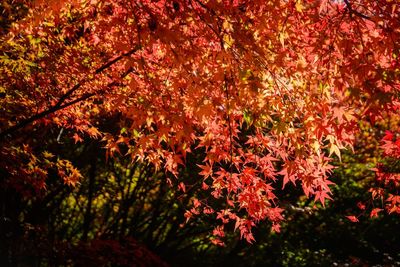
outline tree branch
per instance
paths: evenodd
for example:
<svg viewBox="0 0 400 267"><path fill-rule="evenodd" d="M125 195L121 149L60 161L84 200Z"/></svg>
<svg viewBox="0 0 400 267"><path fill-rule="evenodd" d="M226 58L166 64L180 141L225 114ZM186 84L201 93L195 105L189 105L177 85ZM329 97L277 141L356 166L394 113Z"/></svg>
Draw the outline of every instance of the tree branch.
<svg viewBox="0 0 400 267"><path fill-rule="evenodd" d="M350 2L348 0L344 0L344 2L349 10L350 14L354 14L362 18L369 20L370 20L372 19L368 16L359 12L358 11L353 9Z"/></svg>
<svg viewBox="0 0 400 267"><path fill-rule="evenodd" d="M16 131L25 127L35 121L55 112L87 99L95 95L95 93L87 93L78 98L67 103L63 104L72 94L84 84L88 80L83 80L75 85L70 89L62 96L59 99L56 104L48 109L23 120L15 125L1 132L0 133L0 141L10 134ZM123 58L131 55L140 49L136 46L135 48L119 56L114 59L107 62L94 71L94 74L98 74L102 72ZM125 77L135 69L129 68L126 72L122 74L121 78ZM118 84L118 83L114 81L106 86L114 86Z"/></svg>
<svg viewBox="0 0 400 267"><path fill-rule="evenodd" d="M23 128L37 120L44 118L48 115L73 105L77 103L88 99L96 95L96 93L86 93L79 97L67 103L64 103L72 94L75 91L86 81L84 81L77 84L73 87L65 94L63 95L55 105L46 110L32 116L1 132L0 133L0 141L4 139L7 135L11 134L16 131ZM103 65L95 71L96 74L103 71L123 58L128 56L132 54L138 50L138 48L136 48L110 61ZM134 70L131 66L128 70L123 73L120 77L122 79L126 77L130 73L134 71ZM109 87L119 85L119 82L113 81L106 86Z"/></svg>

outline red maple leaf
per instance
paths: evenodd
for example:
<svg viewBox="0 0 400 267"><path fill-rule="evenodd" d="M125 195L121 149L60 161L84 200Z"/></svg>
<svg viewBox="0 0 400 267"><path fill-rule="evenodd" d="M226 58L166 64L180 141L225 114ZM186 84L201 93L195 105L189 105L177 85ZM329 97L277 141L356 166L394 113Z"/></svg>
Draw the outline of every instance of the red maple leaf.
<svg viewBox="0 0 400 267"><path fill-rule="evenodd" d="M353 215L349 215L351 216L346 216L346 218L350 220L350 221L356 223L354 222L359 222L359 221L357 217Z"/></svg>

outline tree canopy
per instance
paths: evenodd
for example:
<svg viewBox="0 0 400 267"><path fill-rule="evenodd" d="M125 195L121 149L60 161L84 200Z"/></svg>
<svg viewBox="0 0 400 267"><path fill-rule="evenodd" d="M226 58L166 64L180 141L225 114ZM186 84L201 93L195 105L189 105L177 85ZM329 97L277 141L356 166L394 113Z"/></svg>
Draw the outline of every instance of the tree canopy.
<svg viewBox="0 0 400 267"><path fill-rule="evenodd" d="M162 173L162 183L178 189L183 194L195 190L185 202L184 221L188 223L205 214L213 220L212 242L222 245L226 230L236 230L251 244L254 240L252 228L262 221L269 221L272 231L279 232L284 210L290 206L283 195L288 188L299 187L308 200L324 205L332 198L332 160L342 160L343 150L353 150L359 136L361 120L375 125L390 118L382 147L388 160L375 168L380 185L371 188L372 200L382 199L385 204L370 210L372 218L385 208L390 213L400 213L399 178L394 167L400 155L400 143L396 137L400 82L400 6L393 0L367 1L363 0L327 1L294 0L248 1L167 0L153 1L102 0L24 1L3 1L0 66L0 161L2 190L17 192L24 201L46 195L53 180L57 179L71 189L83 182L82 169L69 153L55 153L91 138L102 145L91 145L98 157L104 152L103 165L118 159L148 167L148 173ZM356 216L349 214L348 220L359 221ZM133 168L132 175L140 172Z"/></svg>

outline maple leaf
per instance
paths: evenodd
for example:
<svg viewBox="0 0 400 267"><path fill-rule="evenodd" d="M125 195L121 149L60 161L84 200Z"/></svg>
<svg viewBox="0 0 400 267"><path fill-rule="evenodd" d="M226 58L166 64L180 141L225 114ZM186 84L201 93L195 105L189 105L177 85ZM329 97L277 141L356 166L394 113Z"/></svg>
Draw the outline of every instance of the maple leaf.
<svg viewBox="0 0 400 267"><path fill-rule="evenodd" d="M216 226L218 227L214 228L213 233L214 236L224 237L225 235L224 231L223 226Z"/></svg>
<svg viewBox="0 0 400 267"><path fill-rule="evenodd" d="M75 143L82 142L83 142L83 140L76 132L73 136L73 138Z"/></svg>
<svg viewBox="0 0 400 267"><path fill-rule="evenodd" d="M244 236L247 242L251 244L256 241L255 240L255 239L252 233L247 233L245 234L244 235Z"/></svg>
<svg viewBox="0 0 400 267"><path fill-rule="evenodd" d="M281 232L281 228L280 224L273 224L271 228L272 233L273 232L280 233Z"/></svg>
<svg viewBox="0 0 400 267"><path fill-rule="evenodd" d="M382 211L383 209L378 208L374 208L371 212L370 214L370 218L378 217L378 213Z"/></svg>
<svg viewBox="0 0 400 267"><path fill-rule="evenodd" d="M193 215L190 211L186 211L184 214L184 216L186 219L186 224L188 222Z"/></svg>
<svg viewBox="0 0 400 267"><path fill-rule="evenodd" d="M219 246L224 247L225 245L225 243L221 240L218 238L212 238L211 241L213 244Z"/></svg>
<svg viewBox="0 0 400 267"><path fill-rule="evenodd" d="M387 130L385 132L385 137L384 135L383 140L390 141L392 141L394 136L394 135L391 131Z"/></svg>
<svg viewBox="0 0 400 267"><path fill-rule="evenodd" d="M201 202L196 198L194 198L193 201L193 205L196 209L197 208L201 206Z"/></svg>
<svg viewBox="0 0 400 267"><path fill-rule="evenodd" d="M352 215L347 216L345 217L352 222L355 222L353 223L358 222L359 222L358 218Z"/></svg>
<svg viewBox="0 0 400 267"><path fill-rule="evenodd" d="M101 134L96 127L89 127L86 132L93 138L97 138L97 137L101 136Z"/></svg>
<svg viewBox="0 0 400 267"><path fill-rule="evenodd" d="M361 203L363 202L359 202L358 201L357 206L360 210L365 210L366 208L365 204Z"/></svg>
<svg viewBox="0 0 400 267"><path fill-rule="evenodd" d="M320 201L323 206L325 207L325 199L329 199L332 200L332 198L328 193L327 191L317 191L315 194L315 201Z"/></svg>
<svg viewBox="0 0 400 267"><path fill-rule="evenodd" d="M47 151L44 151L43 154L44 157L50 159L54 157L55 155Z"/></svg>
<svg viewBox="0 0 400 267"><path fill-rule="evenodd" d="M282 189L284 188L286 184L290 181L295 185L296 185L296 176L294 171L292 171L294 167L293 163L289 163L291 162L287 163L283 169L279 172L277 174L283 175L283 184Z"/></svg>
<svg viewBox="0 0 400 267"><path fill-rule="evenodd" d="M206 214L210 214L214 213L214 210L213 209L209 207L205 207L203 210L203 213Z"/></svg>
<svg viewBox="0 0 400 267"><path fill-rule="evenodd" d="M180 182L178 186L178 187L181 191L185 193L186 192L186 188L184 183L182 182Z"/></svg>
<svg viewBox="0 0 400 267"><path fill-rule="evenodd" d="M205 165L196 165L202 169L202 171L198 173L201 175L204 176L204 180L205 179L211 176L213 172L212 167L212 166L207 164Z"/></svg>
<svg viewBox="0 0 400 267"><path fill-rule="evenodd" d="M332 143L329 146L329 156L333 155L331 154L336 154L341 162L341 154L338 146Z"/></svg>

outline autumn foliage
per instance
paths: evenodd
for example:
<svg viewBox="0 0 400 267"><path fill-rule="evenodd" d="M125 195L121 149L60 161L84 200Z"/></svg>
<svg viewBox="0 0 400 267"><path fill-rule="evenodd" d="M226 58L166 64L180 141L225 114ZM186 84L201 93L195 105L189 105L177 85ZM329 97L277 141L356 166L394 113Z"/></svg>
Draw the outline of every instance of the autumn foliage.
<svg viewBox="0 0 400 267"><path fill-rule="evenodd" d="M83 179L79 169L68 160L59 157L42 148L54 145L66 136L80 144L85 138L102 139L108 161L118 157L128 157L133 162L148 164L165 173L166 182L184 192L200 184L207 197L193 196L184 215L187 222L202 213L216 219L212 242L222 245L226 230L235 230L250 243L254 241L252 230L259 221L269 220L273 231L279 232L285 206L277 196L281 191L293 186L300 187L307 198L323 205L332 197L330 176L333 170L332 161L341 158L341 150L352 150L360 119L375 123L384 115L396 117L399 108L400 42L400 7L395 0L366 1L362 0L329 1L325 0L220 1L193 0L183 1L70 0L66 1L16 1L23 11L21 15L2 21L6 27L1 31L0 80L0 149L1 187L16 190L26 199L44 193L49 176L57 177L70 187L76 186ZM373 199L383 197L386 205L372 209L371 217L377 216L384 207L390 213L400 213L399 176L378 165L375 173L383 186L371 189ZM385 155L398 161L400 152L396 129L387 129L382 148ZM195 183L191 184L179 175L187 162L188 155L201 155ZM117 116L117 122L109 127L102 127L110 116ZM350 221L359 221L354 215L348 215Z"/></svg>

